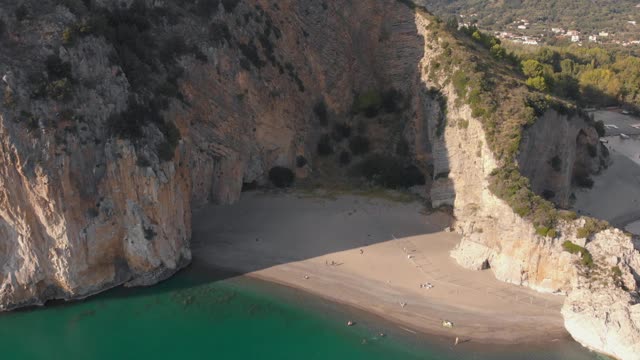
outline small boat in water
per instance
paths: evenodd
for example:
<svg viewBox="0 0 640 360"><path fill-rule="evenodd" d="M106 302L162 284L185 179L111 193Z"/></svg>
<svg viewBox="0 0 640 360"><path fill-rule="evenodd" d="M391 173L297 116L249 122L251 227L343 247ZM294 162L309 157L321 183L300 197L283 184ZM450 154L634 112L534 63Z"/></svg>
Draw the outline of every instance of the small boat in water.
<svg viewBox="0 0 640 360"><path fill-rule="evenodd" d="M443 320L442 322L442 326L447 328L451 328L453 327L453 323L451 321Z"/></svg>
<svg viewBox="0 0 640 360"><path fill-rule="evenodd" d="M623 133L622 132L619 136L621 137L619 138L625 139L629 139L630 137L630 136Z"/></svg>

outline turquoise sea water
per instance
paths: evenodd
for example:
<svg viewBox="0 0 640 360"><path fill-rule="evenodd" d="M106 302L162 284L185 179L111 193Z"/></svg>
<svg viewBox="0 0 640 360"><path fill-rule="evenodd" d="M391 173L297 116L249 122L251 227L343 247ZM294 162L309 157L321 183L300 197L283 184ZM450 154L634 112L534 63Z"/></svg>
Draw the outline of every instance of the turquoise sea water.
<svg viewBox="0 0 640 360"><path fill-rule="evenodd" d="M190 269L155 287L140 289L116 289L82 302L55 304L42 308L0 314L0 358L9 360L74 359L172 359L368 359L452 359L469 360L473 359L592 360L598 358L570 341L541 347L515 347L481 346L469 343L453 347L437 339L407 332L396 326L356 310L321 300L292 289L241 277L214 277L207 271ZM346 319L357 320L357 326L345 326ZM379 338L379 332L387 335Z"/></svg>

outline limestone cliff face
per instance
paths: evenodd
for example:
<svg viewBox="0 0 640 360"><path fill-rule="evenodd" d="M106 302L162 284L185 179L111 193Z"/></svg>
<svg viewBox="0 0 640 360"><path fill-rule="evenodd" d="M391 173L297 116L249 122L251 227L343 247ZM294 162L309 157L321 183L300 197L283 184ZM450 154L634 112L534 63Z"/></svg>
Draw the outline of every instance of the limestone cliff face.
<svg viewBox="0 0 640 360"><path fill-rule="evenodd" d="M237 199L244 183L265 183L268 170L275 165L296 168L296 157L303 156L310 162L295 171L304 178L313 168L318 137L331 131L323 126L312 109L319 102L325 103L330 124L350 120L354 94L371 89L395 88L408 95L420 87L418 64L423 55L423 41L417 34L414 11L393 1L323 2L284 1L277 4L259 0L239 2L231 7L217 3L207 19L196 13L181 13L174 2L146 2L146 6L160 14L179 12L182 16L158 19L162 26L148 34L163 41L177 33L198 48L205 60L186 54L175 59L183 71L178 82L181 99L169 98L162 118L177 125L181 135L170 162L162 159L156 149L165 138L159 127L147 122L141 127L143 140L118 139L112 132L112 116L125 112L141 94L114 57L115 46L100 35L79 35L63 43L65 29L79 29L87 12L45 1L29 8L29 16L21 21L8 17L8 32L2 35L0 62L4 100L0 106L0 238L0 310L42 303L48 300L81 298L118 285L150 285L169 276L190 262L191 209L207 202L230 203ZM44 61L53 54L69 65L71 74L55 83ZM365 131L385 141L390 135L374 123ZM49 77L45 96L34 96L37 80ZM132 2L98 1L99 5L109 9L132 6ZM412 145L428 149L423 139L413 139ZM412 134L412 123L398 132ZM408 100L413 104L423 104L419 96ZM54 85L70 92L63 97ZM69 91L62 86L67 79L72 85ZM7 4L10 13L16 4Z"/></svg>
<svg viewBox="0 0 640 360"><path fill-rule="evenodd" d="M496 165L490 151L482 144L483 132L479 123L469 116L467 109L457 113L455 109L448 109L451 113L470 122L466 130L453 126L448 127L443 138L447 143L448 180L433 185L432 194L456 194L448 199L453 205L457 220L456 229L464 237L451 254L462 266L475 270L490 269L497 279L543 292L568 294L562 311L567 329L576 340L588 348L626 360L638 359L640 339L640 299L637 294L640 277L640 244L629 235L617 229L602 231L586 239L576 237L577 230L584 226L586 220L562 221L558 227L559 235L553 239L538 235L533 224L517 215L512 208L489 191L487 178ZM526 132L523 141L519 161L523 173L528 175L534 189L541 191L553 189L558 202L563 203L571 192L572 179L576 172L595 173L606 160L592 150L599 140L591 127L578 118L568 118L550 110ZM566 241L585 247L594 259L595 267L588 269L578 264L578 257L565 251L561 245ZM550 171L549 159L559 153L566 163ZM477 152L473 156L463 145L478 143ZM554 126L562 136L552 134ZM555 138L559 141L545 142Z"/></svg>
<svg viewBox="0 0 640 360"><path fill-rule="evenodd" d="M450 176L456 194L454 204L458 231L463 234L463 240L452 254L462 266L473 269L491 268L498 279L541 291L567 293L578 276L572 255L562 251L561 245L565 240L578 241L570 230L564 231L556 240L537 235L533 225L516 214L511 207L492 193L488 187L488 176L497 166L488 148L473 154L449 154ZM560 203L568 202L574 172L584 169L589 173L599 169L600 157L597 153L592 157L586 153L588 146L598 146L598 137L593 127L578 117L562 116L553 110L549 110L525 131L518 160L522 173L530 179L534 190L553 192ZM468 114L461 114L471 122L469 128L448 127L445 139L452 145L447 145L448 149L459 147L471 136L480 139L484 138L480 125ZM557 155L564 163L554 169L551 163Z"/></svg>
<svg viewBox="0 0 640 360"><path fill-rule="evenodd" d="M599 261L601 265L588 276L581 277L579 282L566 299L562 311L567 329L576 340L585 346L621 359L637 359L640 352L640 298L638 294L638 287L640 264L640 246L636 238L632 240L620 230L613 229L596 234L586 247ZM614 273L613 269L621 269Z"/></svg>
<svg viewBox="0 0 640 360"><path fill-rule="evenodd" d="M574 179L597 173L606 165L608 159L602 154L598 135L595 128L577 116L560 115L556 110L550 109L530 127L525 131L521 145L518 161L521 173L530 179L532 189L535 193L542 194L563 208L568 208L570 204L570 197Z"/></svg>
<svg viewBox="0 0 640 360"><path fill-rule="evenodd" d="M470 107L460 103L453 85L447 81L432 80L426 69L422 81L429 86L439 86L447 101L446 116L447 124L441 137L437 135L437 121L429 122L430 131L422 134L429 137L433 147L434 182L430 192L434 206L451 205L457 220L455 229L464 237L451 254L461 266L475 270L490 269L499 280L545 292L568 295L563 310L566 327L575 339L589 348L624 359L638 359L640 328L638 285L640 278L640 247L637 240L617 229L606 230L585 238L577 238L577 230L585 225L586 219L560 220L555 238L538 235L533 224L520 216L506 203L489 190L490 173L499 166L497 161L486 144L487 138L480 121L473 117ZM534 191L547 196L560 206L568 206L575 178L596 173L603 170L608 160L601 150L597 133L582 117L563 115L550 108L524 131L517 160L520 172L528 178ZM578 256L565 251L562 246L565 240L586 248L594 259L594 267L588 268L580 265ZM431 53L427 51L423 63L428 67L434 63L440 49L430 42ZM435 120L441 115L442 109L432 107L428 117ZM424 38L431 38L426 30Z"/></svg>

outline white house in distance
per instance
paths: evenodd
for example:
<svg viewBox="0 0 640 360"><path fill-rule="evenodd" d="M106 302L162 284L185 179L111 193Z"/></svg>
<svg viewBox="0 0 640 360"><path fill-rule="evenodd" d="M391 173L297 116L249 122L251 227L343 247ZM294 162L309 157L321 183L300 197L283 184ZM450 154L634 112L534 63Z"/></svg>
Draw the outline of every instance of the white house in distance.
<svg viewBox="0 0 640 360"><path fill-rule="evenodd" d="M589 42L597 42L597 36L595 35L590 35L588 38Z"/></svg>
<svg viewBox="0 0 640 360"><path fill-rule="evenodd" d="M575 43L580 41L580 36L578 35L572 35L571 38L571 42L574 42Z"/></svg>
<svg viewBox="0 0 640 360"><path fill-rule="evenodd" d="M565 30L561 28L552 28L551 31L556 34L564 34L565 32Z"/></svg>
<svg viewBox="0 0 640 360"><path fill-rule="evenodd" d="M607 37L610 35L608 34L610 33L606 32L603 31L598 34L601 37Z"/></svg>
<svg viewBox="0 0 640 360"><path fill-rule="evenodd" d="M575 30L569 30L568 32L567 30L567 35L570 36L578 36L580 35L579 31Z"/></svg>
<svg viewBox="0 0 640 360"><path fill-rule="evenodd" d="M635 21L628 21L628 23L635 26L636 24L637 26L637 22Z"/></svg>

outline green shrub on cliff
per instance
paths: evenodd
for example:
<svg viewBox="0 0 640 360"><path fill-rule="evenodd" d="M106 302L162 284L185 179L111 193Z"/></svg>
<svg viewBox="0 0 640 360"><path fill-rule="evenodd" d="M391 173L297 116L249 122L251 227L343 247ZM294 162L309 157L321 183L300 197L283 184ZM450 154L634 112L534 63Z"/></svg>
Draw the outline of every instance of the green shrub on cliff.
<svg viewBox="0 0 640 360"><path fill-rule="evenodd" d="M532 85L540 90L547 90L542 86L538 86L530 81L528 85L521 75L523 70L531 78L544 77L544 67L540 62L532 61L521 64L513 54L508 54L502 59L487 51L499 43L490 36L482 33L475 28L464 28L458 32L444 31L442 24L433 21L429 27L430 35L426 37L433 43L440 44L439 55L432 61L439 64L438 68L430 70L429 78L443 88L451 84L457 96L456 105L466 104L471 108L472 116L481 122L487 143L498 163L497 167L489 176L489 187L491 192L504 201L520 216L532 222L538 234L553 237L557 235L555 229L559 216L554 204L532 191L530 181L521 174L517 162L524 129L534 124L550 108L565 116L579 116L589 123L594 123L574 105L530 89ZM445 121L439 121L435 132L439 137L447 127ZM555 169L561 169L562 163L556 159L551 159L551 166ZM553 198L550 191L545 193L549 198Z"/></svg>
<svg viewBox="0 0 640 360"><path fill-rule="evenodd" d="M416 167L412 165L405 165L403 160L395 157L378 154L372 154L356 165L353 171L353 175L361 176L378 185L394 189L411 187L417 185L425 185L425 180L424 174Z"/></svg>
<svg viewBox="0 0 640 360"><path fill-rule="evenodd" d="M531 88L538 91L543 92L547 92L549 91L549 87L545 79L546 78L539 76L541 77L536 77L527 79L526 81L526 85Z"/></svg>
<svg viewBox="0 0 640 360"><path fill-rule="evenodd" d="M588 238L597 233L601 231L606 230L609 226L608 222L602 220L598 220L593 218L586 218L584 226L577 230L577 238Z"/></svg>
<svg viewBox="0 0 640 360"><path fill-rule="evenodd" d="M320 138L317 145L317 149L318 155L322 156L326 156L325 157L330 155L334 152L332 143L331 142L331 138L329 134L323 134Z"/></svg>
<svg viewBox="0 0 640 360"><path fill-rule="evenodd" d="M365 92L357 95L355 98L353 106L353 113L363 113L367 117L374 117L378 115L380 108L382 104L382 98L379 92L375 90L369 90Z"/></svg>
<svg viewBox="0 0 640 360"><path fill-rule="evenodd" d="M558 215L552 203L533 193L530 189L530 183L528 179L520 174L517 168L513 167L505 167L494 170L490 175L490 190L500 198L506 201L514 210L520 216L531 220L537 228L553 228L557 221Z"/></svg>
<svg viewBox="0 0 640 360"><path fill-rule="evenodd" d="M540 227L536 228L536 233L541 236L545 237L554 238L557 236L557 232L555 229L543 226L544 227Z"/></svg>
<svg viewBox="0 0 640 360"><path fill-rule="evenodd" d="M458 96L462 98L465 98L467 94L467 88L469 81L469 79L464 71L465 70L458 70L453 74L452 78L452 82L455 90Z"/></svg>
<svg viewBox="0 0 640 360"><path fill-rule="evenodd" d="M351 151L354 155L362 155L368 153L370 145L369 141L366 137L362 136L355 136L350 139L349 143L349 147Z"/></svg>
<svg viewBox="0 0 640 360"><path fill-rule="evenodd" d="M579 254L581 257L581 264L587 267L593 267L594 263L591 253L587 249L575 244L570 241L565 241L562 245L563 249L568 252L572 254Z"/></svg>
<svg viewBox="0 0 640 360"><path fill-rule="evenodd" d="M67 99L71 93L72 89L71 88L71 82L66 77L62 79L53 81L48 84L46 88L46 93L49 98L59 101L63 101Z"/></svg>
<svg viewBox="0 0 640 360"><path fill-rule="evenodd" d="M381 111L385 113L393 113L401 110L403 97L402 93L393 88L385 90L372 89L356 95L352 107L352 112L356 114L361 113L370 118L377 116Z"/></svg>
<svg viewBox="0 0 640 360"><path fill-rule="evenodd" d="M328 113L326 105L324 101L319 101L313 108L313 110L318 119L320 124L323 126L327 126L328 124Z"/></svg>

